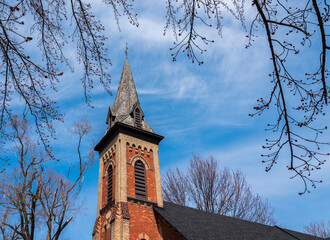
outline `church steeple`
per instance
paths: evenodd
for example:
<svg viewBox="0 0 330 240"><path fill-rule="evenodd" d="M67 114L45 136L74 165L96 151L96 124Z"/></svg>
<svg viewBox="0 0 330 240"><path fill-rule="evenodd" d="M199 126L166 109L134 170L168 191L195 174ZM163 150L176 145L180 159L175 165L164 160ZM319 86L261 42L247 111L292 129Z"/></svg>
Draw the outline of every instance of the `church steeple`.
<svg viewBox="0 0 330 240"><path fill-rule="evenodd" d="M162 239L158 229L153 206L163 207L163 202L158 155L158 144L164 138L156 133L146 124L143 112L140 105L129 64L126 58L124 65L118 89L113 107L109 108L107 119L108 128L105 134L94 149L99 152L99 177L98 192L97 215L93 232L93 240L124 240L149 239L158 240Z"/></svg>
<svg viewBox="0 0 330 240"><path fill-rule="evenodd" d="M135 85L133 79L131 71L127 58L126 58L123 69L114 104L114 106L109 108L108 114L106 122L108 125L108 130L113 127L116 122L121 122L131 126L139 128L146 131L153 132L153 130L149 127L144 118L144 114L141 108L138 97Z"/></svg>

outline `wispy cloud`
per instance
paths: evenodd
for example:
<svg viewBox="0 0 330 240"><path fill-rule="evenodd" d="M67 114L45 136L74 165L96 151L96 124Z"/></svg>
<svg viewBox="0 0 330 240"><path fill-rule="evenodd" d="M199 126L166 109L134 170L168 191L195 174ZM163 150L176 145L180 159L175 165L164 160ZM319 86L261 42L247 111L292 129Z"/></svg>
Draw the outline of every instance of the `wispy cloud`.
<svg viewBox="0 0 330 240"><path fill-rule="evenodd" d="M245 49L246 33L237 21L231 18L225 22L221 38L215 29L202 29L215 43L207 46L207 53L200 56L206 64L200 66L191 63L184 55L180 55L177 62L172 62L169 49L175 40L169 31L164 37L163 32L165 21L159 15L164 13L164 4L160 1L148 1L140 2L137 10L140 15L138 28L131 25L123 17L120 21L121 31L117 29L110 7L105 8L101 0L93 3L95 13L101 16L101 20L107 29L106 34L109 38L106 44L109 49L109 56L112 60L112 66L108 69L112 77L111 90L115 93L112 97L105 93L103 87L97 84L92 92L92 104L94 108L87 107L84 102L83 89L81 82L81 66L76 62L75 47L67 50L76 72L72 74L66 70L59 85L59 92L54 96L66 117L65 122L56 124L58 140L53 144L63 160L69 159L62 164L70 164L75 161L75 140L68 130L74 122L86 117L92 123L93 133L85 139L84 150L88 150L93 141L97 142L102 138L106 128L105 119L109 105L113 104L125 57L124 52L127 41L129 46L128 56L141 104L147 121L157 133L166 135L160 146L160 161L162 174L169 168L185 169L193 152L206 156L211 154L220 159L221 166L227 166L233 169L238 168L242 170L255 191L268 198L277 210L277 215L283 223L290 223L289 227L301 227L303 223L296 224L286 221L288 217L299 219L330 214L326 207L320 213L314 210L315 205L326 206L328 195L321 192L328 192L330 181L328 174L330 166L326 167L316 175L325 181L317 190L301 198L297 198L297 193L301 188L301 181L290 180L292 173L285 168L286 152L277 165L270 173L265 173L260 156L265 134L263 130L271 116L269 112L262 118L248 118L257 98L268 94L270 85L268 75L271 69L266 41L260 36L250 49ZM85 206L87 210L74 221L66 233L67 239L90 239L92 229L96 214L96 196L98 168L94 167L86 176L85 180L87 188L83 189L82 198L86 198ZM251 20L255 13L249 6L246 13L247 21ZM296 211L293 206L295 204L305 211Z"/></svg>

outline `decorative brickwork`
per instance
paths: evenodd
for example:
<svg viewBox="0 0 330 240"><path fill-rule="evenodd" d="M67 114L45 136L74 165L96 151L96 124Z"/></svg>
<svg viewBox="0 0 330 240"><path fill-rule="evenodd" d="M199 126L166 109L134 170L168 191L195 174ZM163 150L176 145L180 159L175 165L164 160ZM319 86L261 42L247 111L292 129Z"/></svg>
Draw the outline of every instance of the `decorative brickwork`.
<svg viewBox="0 0 330 240"><path fill-rule="evenodd" d="M162 206L162 200L160 179L158 157L158 145L120 133L116 138L116 142L112 141L113 147L107 147L102 151L103 155L100 155L100 162L102 174L101 177L100 195L101 199L98 225L95 227L98 238L96 239L105 240L104 236L112 236L110 240L135 240L142 236L148 236L140 239L162 240L155 217L152 206L155 205ZM134 165L137 160L141 160L145 167L146 190L147 198L143 201L136 199L135 190ZM107 197L107 171L109 164L113 165L113 201L108 204ZM106 228L107 234L104 233ZM127 201L129 197L130 201Z"/></svg>
<svg viewBox="0 0 330 240"><path fill-rule="evenodd" d="M146 166L146 168L153 169L154 167L153 159L152 154L152 145L150 143L146 142L139 141L139 139L130 138L131 141L127 141L127 162L130 164L134 165L135 161L140 160L144 162ZM149 146L149 151L148 149ZM143 148L144 150L141 149Z"/></svg>
<svg viewBox="0 0 330 240"><path fill-rule="evenodd" d="M146 235L151 239L154 240L160 240L162 239L158 231L157 224L152 206L146 204L142 204L129 202L128 207L130 215L130 240L142 239L144 238L140 238L141 234Z"/></svg>
<svg viewBox="0 0 330 240"><path fill-rule="evenodd" d="M110 220L110 223L115 220L117 214L118 206L119 208L119 203L118 203L116 204L115 204L113 209L112 212Z"/></svg>
<svg viewBox="0 0 330 240"><path fill-rule="evenodd" d="M158 144L163 138L162 136L155 134L145 121L143 112L138 100L132 76L131 77L128 62L126 61L120 85L118 89L114 106L109 108L107 119L108 128L105 135L95 147L95 150L99 152L99 175L97 220L93 232L93 238L100 240L143 240L163 240L160 234L154 212L153 206L163 206L158 155ZM107 173L110 165L112 166L111 174ZM136 199L136 192L139 193L140 199ZM112 173L113 178L108 179ZM112 187L107 185L112 183Z"/></svg>
<svg viewBox="0 0 330 240"><path fill-rule="evenodd" d="M140 160L141 161L142 161L145 166L146 169L153 170L153 169L149 167L148 161L143 157L140 155L134 155L136 156L132 157L130 162L127 163L134 166L136 161Z"/></svg>
<svg viewBox="0 0 330 240"><path fill-rule="evenodd" d="M149 240L150 239L148 235L143 233L141 233L136 240L142 240L140 239Z"/></svg>
<svg viewBox="0 0 330 240"><path fill-rule="evenodd" d="M114 203L114 200L112 200L112 201L107 203L100 211L100 215L103 215L110 210L110 209Z"/></svg>
<svg viewBox="0 0 330 240"><path fill-rule="evenodd" d="M98 231L99 227L99 223L100 217L99 215L96 219L94 226L92 235L94 236L96 233L100 233Z"/></svg>
<svg viewBox="0 0 330 240"><path fill-rule="evenodd" d="M158 214L156 214L158 230L164 240L186 240L186 238L184 237L174 228L165 220Z"/></svg>
<svg viewBox="0 0 330 240"><path fill-rule="evenodd" d="M123 219L128 219L128 220L130 219L129 215L128 204L127 202L121 202L122 212Z"/></svg>
<svg viewBox="0 0 330 240"><path fill-rule="evenodd" d="M146 176L146 185L147 199L148 201L157 202L157 193L158 189L156 187L156 176L154 168L153 150L151 149L156 146L153 144L129 137L129 141L127 143L126 153L127 157L127 184L128 182L127 189L127 197L136 197L135 188L134 165L136 161L140 160L144 163L146 171L145 170ZM142 146L149 154L142 156ZM138 146L137 148L134 146ZM149 149L149 151L146 150Z"/></svg>

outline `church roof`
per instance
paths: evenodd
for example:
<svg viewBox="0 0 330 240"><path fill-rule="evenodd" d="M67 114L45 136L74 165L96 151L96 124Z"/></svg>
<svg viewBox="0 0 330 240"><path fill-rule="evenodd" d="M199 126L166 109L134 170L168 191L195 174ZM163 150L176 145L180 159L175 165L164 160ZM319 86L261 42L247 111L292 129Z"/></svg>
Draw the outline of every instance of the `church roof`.
<svg viewBox="0 0 330 240"><path fill-rule="evenodd" d="M277 239L286 240L291 240L295 239L306 240L320 240L321 238L289 230L275 226L270 226L221 215L207 212L166 202L164 202L164 208L154 207L155 212L158 214L184 237L188 240L241 240L279 240Z"/></svg>
<svg viewBox="0 0 330 240"><path fill-rule="evenodd" d="M109 108L108 114L106 122L108 125L108 130L113 127L116 122L120 122L131 126L136 127L136 122L134 118L134 112L138 107L140 114L141 122L138 127L146 131L153 132L153 130L149 127L144 118L143 112L141 108L133 78L129 64L127 58L126 58L123 69L114 104L114 106Z"/></svg>
<svg viewBox="0 0 330 240"><path fill-rule="evenodd" d="M135 104L139 102L135 85L133 79L130 67L127 59L126 58L122 72L121 79L118 88L113 108L112 109L117 116L124 116L130 113L130 112Z"/></svg>

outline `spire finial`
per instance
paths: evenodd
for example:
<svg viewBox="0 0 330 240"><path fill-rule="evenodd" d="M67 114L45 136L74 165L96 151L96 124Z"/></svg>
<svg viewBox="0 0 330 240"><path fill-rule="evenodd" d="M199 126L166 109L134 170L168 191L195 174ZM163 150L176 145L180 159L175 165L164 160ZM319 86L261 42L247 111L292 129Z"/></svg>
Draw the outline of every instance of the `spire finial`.
<svg viewBox="0 0 330 240"><path fill-rule="evenodd" d="M127 60L128 50L128 45L126 41L126 47L125 52L126 58Z"/></svg>

